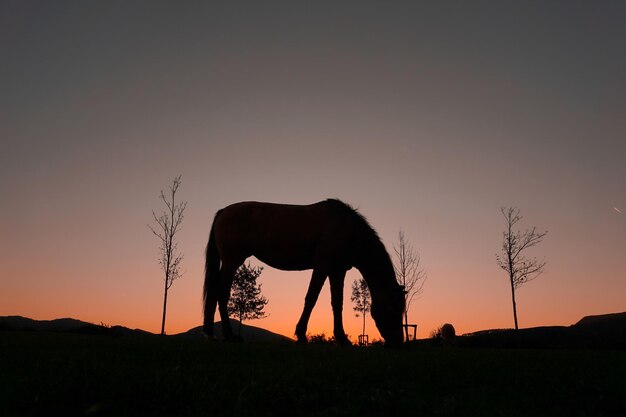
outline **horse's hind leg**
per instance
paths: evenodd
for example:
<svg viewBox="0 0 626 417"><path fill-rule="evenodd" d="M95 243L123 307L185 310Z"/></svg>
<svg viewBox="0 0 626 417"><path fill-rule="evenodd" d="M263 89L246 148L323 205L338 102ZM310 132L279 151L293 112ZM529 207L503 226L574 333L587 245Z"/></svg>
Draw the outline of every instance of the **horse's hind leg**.
<svg viewBox="0 0 626 417"><path fill-rule="evenodd" d="M304 309L296 327L296 336L299 343L306 343L307 341L306 333L309 319L325 281L327 274L317 269L314 269L307 293L305 299Z"/></svg>
<svg viewBox="0 0 626 417"><path fill-rule="evenodd" d="M224 262L220 271L220 288L218 302L218 307L220 315L222 335L224 339L230 341L239 340L239 337L234 337L228 314L228 302L230 298L231 289L234 275L237 269L238 269L242 262Z"/></svg>
<svg viewBox="0 0 626 417"><path fill-rule="evenodd" d="M219 294L219 283L216 281L211 281L206 285L210 285L214 288L211 288L206 296L204 310L204 317L203 330L206 336L211 340L214 338L214 317L217 306Z"/></svg>
<svg viewBox="0 0 626 417"><path fill-rule="evenodd" d="M331 293L331 303L333 311L334 325L334 334L336 342L342 345L347 345L351 344L344 331L342 319L343 297L345 275L347 271L339 271L337 272L331 273L329 277Z"/></svg>

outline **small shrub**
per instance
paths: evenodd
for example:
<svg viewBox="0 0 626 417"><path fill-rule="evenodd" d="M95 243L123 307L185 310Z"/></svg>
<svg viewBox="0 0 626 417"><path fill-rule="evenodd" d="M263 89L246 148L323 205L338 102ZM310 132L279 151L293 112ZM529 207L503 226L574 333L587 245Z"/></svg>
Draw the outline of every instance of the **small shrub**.
<svg viewBox="0 0 626 417"><path fill-rule="evenodd" d="M369 344L369 346L384 346L384 342L383 340L378 338L374 338Z"/></svg>
<svg viewBox="0 0 626 417"><path fill-rule="evenodd" d="M307 335L308 342L312 344L331 344L335 343L335 341L334 336L327 337L325 333L323 332L321 333L315 334L311 334Z"/></svg>
<svg viewBox="0 0 626 417"><path fill-rule="evenodd" d="M449 323L446 323L441 326L433 330L430 335L433 342L436 346L440 346L449 347L455 345L456 341L456 333L453 325Z"/></svg>

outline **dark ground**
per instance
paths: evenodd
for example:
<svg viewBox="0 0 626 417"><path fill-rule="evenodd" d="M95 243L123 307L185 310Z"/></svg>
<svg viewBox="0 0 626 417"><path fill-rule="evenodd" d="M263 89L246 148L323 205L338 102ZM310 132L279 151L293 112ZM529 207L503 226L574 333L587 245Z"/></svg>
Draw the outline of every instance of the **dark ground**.
<svg viewBox="0 0 626 417"><path fill-rule="evenodd" d="M299 346L287 343L249 343L235 344L153 336L114 337L109 335L6 331L0 333L0 416L100 416L354 416L358 415L481 416L626 416L626 350L552 349L439 348L424 344L400 349L341 347L330 345Z"/></svg>

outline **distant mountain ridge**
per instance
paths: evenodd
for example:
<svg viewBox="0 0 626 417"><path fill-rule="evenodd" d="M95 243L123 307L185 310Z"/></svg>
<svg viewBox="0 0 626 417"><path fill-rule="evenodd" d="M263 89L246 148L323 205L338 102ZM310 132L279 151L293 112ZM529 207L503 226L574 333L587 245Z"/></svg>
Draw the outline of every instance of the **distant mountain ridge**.
<svg viewBox="0 0 626 417"><path fill-rule="evenodd" d="M32 331L67 332L73 333L96 334L110 334L118 336L133 335L152 335L152 333L139 329L132 329L118 325L114 326L100 325L71 318L63 318L51 320L36 320L20 316L0 316L0 331L7 330Z"/></svg>
<svg viewBox="0 0 626 417"><path fill-rule="evenodd" d="M626 328L626 312L621 313L617 313L598 315L586 316L574 325L579 327L588 326L599 326L603 328L618 327Z"/></svg>
<svg viewBox="0 0 626 417"><path fill-rule="evenodd" d="M57 331L73 331L83 327L97 326L93 324L70 318L63 318L51 320L36 320L20 316L4 316L0 318L0 330L34 330Z"/></svg>
<svg viewBox="0 0 626 417"><path fill-rule="evenodd" d="M37 331L60 332L78 333L87 334L106 334L116 336L157 336L156 334L139 329L132 329L122 326L107 326L102 324L98 325L71 318L65 318L50 320L36 320L20 316L0 316L0 331ZM287 342L293 340L287 337L258 327L242 324L242 336L244 340L258 342ZM201 325L185 332L167 336L182 338L205 338ZM217 338L221 337L221 322L215 322L215 334ZM236 334L239 327L238 321L231 319L231 326Z"/></svg>
<svg viewBox="0 0 626 417"><path fill-rule="evenodd" d="M517 331L512 329L502 329L486 330L460 336L457 342L460 346L473 347L551 348L591 348L626 349L626 312L600 315L587 316L570 326L547 326L521 329Z"/></svg>
<svg viewBox="0 0 626 417"><path fill-rule="evenodd" d="M510 329L497 329L480 331L457 337L457 345L464 347L527 348L593 348L626 349L626 312L610 314L587 316L570 326L547 326L521 329L517 331ZM35 320L20 316L0 316L0 331L41 331L120 336L138 336L157 337L158 335L139 329L131 329L121 326L98 325L70 318L64 318L52 320ZM245 341L260 342L293 342L291 338L257 327L243 324L241 335ZM200 325L185 332L167 336L175 338L201 339L205 337ZM215 338L221 338L221 322L215 322ZM237 334L239 324L236 320L231 319L231 326ZM429 340L420 340L421 344Z"/></svg>

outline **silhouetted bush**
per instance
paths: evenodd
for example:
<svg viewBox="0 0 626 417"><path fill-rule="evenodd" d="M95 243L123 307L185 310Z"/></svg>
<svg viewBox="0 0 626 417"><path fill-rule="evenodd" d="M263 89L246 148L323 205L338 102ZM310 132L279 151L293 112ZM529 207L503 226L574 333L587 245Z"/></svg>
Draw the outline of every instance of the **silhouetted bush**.
<svg viewBox="0 0 626 417"><path fill-rule="evenodd" d="M314 344L331 344L335 343L335 339L334 336L327 337L325 333L323 332L321 333L315 334L311 334L307 335L308 341L309 343Z"/></svg>
<svg viewBox="0 0 626 417"><path fill-rule="evenodd" d="M431 338L434 345L447 347L452 346L456 344L456 333L454 327L450 323L446 323L441 326L435 329L431 333Z"/></svg>
<svg viewBox="0 0 626 417"><path fill-rule="evenodd" d="M368 344L371 346L384 346L384 341L381 339L375 338Z"/></svg>

